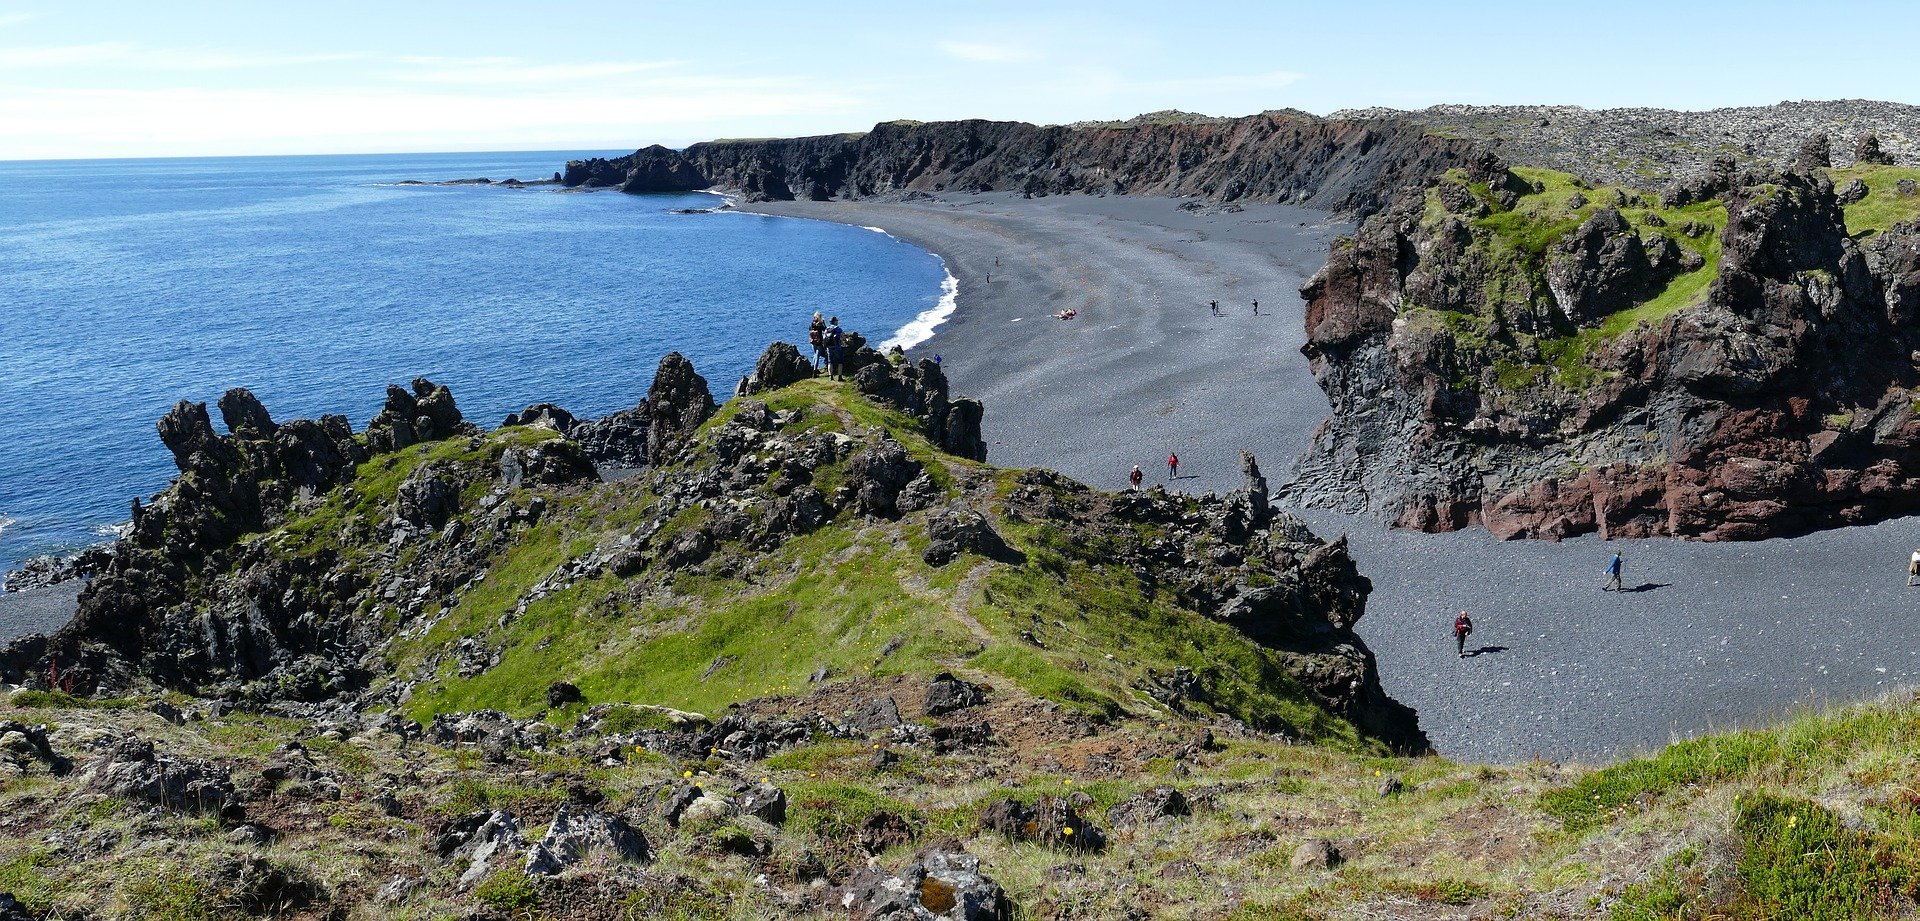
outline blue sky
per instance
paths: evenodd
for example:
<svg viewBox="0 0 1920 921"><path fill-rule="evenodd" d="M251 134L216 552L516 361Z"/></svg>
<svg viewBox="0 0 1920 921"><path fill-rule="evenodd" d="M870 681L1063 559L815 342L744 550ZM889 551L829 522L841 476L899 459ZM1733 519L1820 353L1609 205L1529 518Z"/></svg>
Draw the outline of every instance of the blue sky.
<svg viewBox="0 0 1920 921"><path fill-rule="evenodd" d="M1700 108L1854 96L1920 102L1920 58L1912 41L1920 13L1896 3L1622 2L1573 6L1507 2L1185 3L774 3L468 2L184 3L0 0L0 159L522 149L611 149L730 136L770 136L858 130L884 119L986 117L1050 123L1121 117L1169 107L1231 116L1286 106L1324 113L1347 107L1527 103Z"/></svg>

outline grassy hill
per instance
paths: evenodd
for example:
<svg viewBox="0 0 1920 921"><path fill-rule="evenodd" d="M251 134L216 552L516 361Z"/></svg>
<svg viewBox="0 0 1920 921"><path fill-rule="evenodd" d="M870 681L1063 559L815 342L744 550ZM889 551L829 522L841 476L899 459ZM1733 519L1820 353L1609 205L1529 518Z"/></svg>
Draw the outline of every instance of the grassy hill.
<svg viewBox="0 0 1920 921"><path fill-rule="evenodd" d="M1392 712L1364 691L1372 665L1347 630L1361 586L1341 579L1344 552L1282 519L1248 531L1248 500L1102 493L1045 472L1004 470L942 452L917 418L850 385L813 380L725 405L650 470L624 479L508 480L502 470L571 451L559 431L523 425L368 456L345 483L295 505L194 574L200 624L264 615L233 588L292 570L318 583L366 587L342 603L367 641L364 687L317 699L298 689L312 653L256 677L91 697L18 689L0 703L0 884L34 918L887 918L872 882L935 854L970 854L1007 902L1000 908L957 900L944 877L900 877L924 917L1265 919L1907 917L1915 913L1920 708L1910 697L1679 744L1655 756L1597 769L1541 763L1489 767L1392 753ZM444 520L430 529L405 527L431 480L446 483ZM627 830L568 850L558 831L589 821ZM493 846L477 842L502 813L519 829ZM558 873L535 867L547 844L570 858ZM623 860L607 842L630 832L646 844Z"/></svg>

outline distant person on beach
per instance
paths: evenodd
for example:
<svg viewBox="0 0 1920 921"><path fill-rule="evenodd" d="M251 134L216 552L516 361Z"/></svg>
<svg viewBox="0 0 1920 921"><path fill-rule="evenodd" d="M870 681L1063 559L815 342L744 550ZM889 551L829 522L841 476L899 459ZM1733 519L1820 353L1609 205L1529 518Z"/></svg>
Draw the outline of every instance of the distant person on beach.
<svg viewBox="0 0 1920 921"><path fill-rule="evenodd" d="M1908 571L1909 576L1907 584L1910 587L1920 583L1920 570L1920 549L1916 549L1911 556Z"/></svg>
<svg viewBox="0 0 1920 921"><path fill-rule="evenodd" d="M1176 453L1170 453L1167 460L1167 464L1169 471L1169 480L1177 479L1178 475L1179 459Z"/></svg>
<svg viewBox="0 0 1920 921"><path fill-rule="evenodd" d="M1138 465L1134 465L1128 477L1129 482L1132 488L1139 489L1143 481L1144 477L1142 470ZM1916 559L1920 559L1920 552L1916 552Z"/></svg>
<svg viewBox="0 0 1920 921"><path fill-rule="evenodd" d="M837 380L842 378L843 369L844 334L840 327L837 316L829 318L829 324L824 334L824 340L826 348L827 366L830 378Z"/></svg>
<svg viewBox="0 0 1920 921"><path fill-rule="evenodd" d="M1259 316L1259 304L1256 298L1252 303L1252 311L1254 316Z"/></svg>
<svg viewBox="0 0 1920 921"><path fill-rule="evenodd" d="M1219 309L1217 300L1209 301L1209 308L1212 315L1216 316L1220 316L1221 314Z"/></svg>
<svg viewBox="0 0 1920 921"><path fill-rule="evenodd" d="M809 340L813 353L816 370L822 365L826 356L824 335L826 328L826 324L820 312L816 311L812 316L809 327Z"/></svg>
<svg viewBox="0 0 1920 921"><path fill-rule="evenodd" d="M937 366L942 364L942 356L938 353L934 353L933 359Z"/></svg>
<svg viewBox="0 0 1920 921"><path fill-rule="evenodd" d="M1608 577L1607 581L1603 586L1603 591L1610 590L1623 591L1623 580L1624 561L1620 553L1616 551L1612 556L1606 568L1606 572Z"/></svg>
<svg viewBox="0 0 1920 921"><path fill-rule="evenodd" d="M1457 617L1454 623L1454 633L1456 640L1458 657L1465 657L1464 644L1473 631L1473 623L1467 612L1463 609Z"/></svg>

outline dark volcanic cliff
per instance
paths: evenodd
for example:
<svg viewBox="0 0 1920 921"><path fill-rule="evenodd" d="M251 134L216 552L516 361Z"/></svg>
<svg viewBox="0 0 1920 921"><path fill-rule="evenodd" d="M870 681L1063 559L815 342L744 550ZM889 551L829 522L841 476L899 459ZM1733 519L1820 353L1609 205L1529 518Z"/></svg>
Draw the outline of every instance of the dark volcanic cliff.
<svg viewBox="0 0 1920 921"><path fill-rule="evenodd" d="M1887 518L1920 509L1920 369L1920 223L1888 217L1920 213L1920 201L1892 166L1855 166L1841 194L1827 174L1823 138L1789 171L1739 171L1729 159L1659 195L1596 187L1542 169L1455 174L1367 221L1307 286L1308 357L1334 408L1304 457L1291 496L1304 504L1371 510L1404 527L1447 531L1480 522L1500 537L1557 537L1597 531L1605 535L1751 539Z"/></svg>
<svg viewBox="0 0 1920 921"><path fill-rule="evenodd" d="M1002 190L1039 194L1078 192L1200 196L1224 200L1282 201L1360 215L1379 209L1397 186L1424 181L1466 161L1473 147L1468 142L1431 136L1419 127L1382 120L1336 121L1296 112L1272 112L1240 118L1144 117L1125 123L1057 127L981 120L925 123L882 123L865 133L768 140L696 143L680 154L655 146L625 157L569 162L565 175L566 185L617 187L629 192L672 191L709 186L738 191L751 200L860 198L917 192ZM695 173L705 181L700 187L687 184Z"/></svg>

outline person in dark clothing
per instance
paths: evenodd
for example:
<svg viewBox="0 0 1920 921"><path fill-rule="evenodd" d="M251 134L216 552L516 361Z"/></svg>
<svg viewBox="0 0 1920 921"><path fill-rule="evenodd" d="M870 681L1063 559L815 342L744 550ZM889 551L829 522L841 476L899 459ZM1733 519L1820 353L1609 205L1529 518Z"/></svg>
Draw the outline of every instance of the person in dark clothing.
<svg viewBox="0 0 1920 921"><path fill-rule="evenodd" d="M1259 316L1259 304L1256 298L1252 303L1252 311L1254 316Z"/></svg>
<svg viewBox="0 0 1920 921"><path fill-rule="evenodd" d="M1212 315L1216 316L1220 316L1220 312L1217 300L1209 302L1209 308Z"/></svg>
<svg viewBox="0 0 1920 921"><path fill-rule="evenodd" d="M1141 486L1144 476L1142 470L1138 465L1134 465L1128 477L1129 482L1132 488L1137 489Z"/></svg>
<svg viewBox="0 0 1920 921"><path fill-rule="evenodd" d="M1464 644L1473 631L1473 623L1467 612L1462 610L1454 622L1454 634L1456 638L1457 652L1459 657L1465 657Z"/></svg>
<svg viewBox="0 0 1920 921"><path fill-rule="evenodd" d="M1623 590L1623 577L1624 561L1620 553L1616 551L1612 556L1606 568L1607 580L1603 587L1603 591L1611 590L1618 591Z"/></svg>
<svg viewBox="0 0 1920 921"><path fill-rule="evenodd" d="M831 379L840 380L843 376L844 345L845 343L844 334L840 327L837 316L831 318L823 337L827 348L828 371Z"/></svg>
<svg viewBox="0 0 1920 921"><path fill-rule="evenodd" d="M1170 453L1167 462L1169 470L1169 480L1178 479L1179 458L1176 453Z"/></svg>

